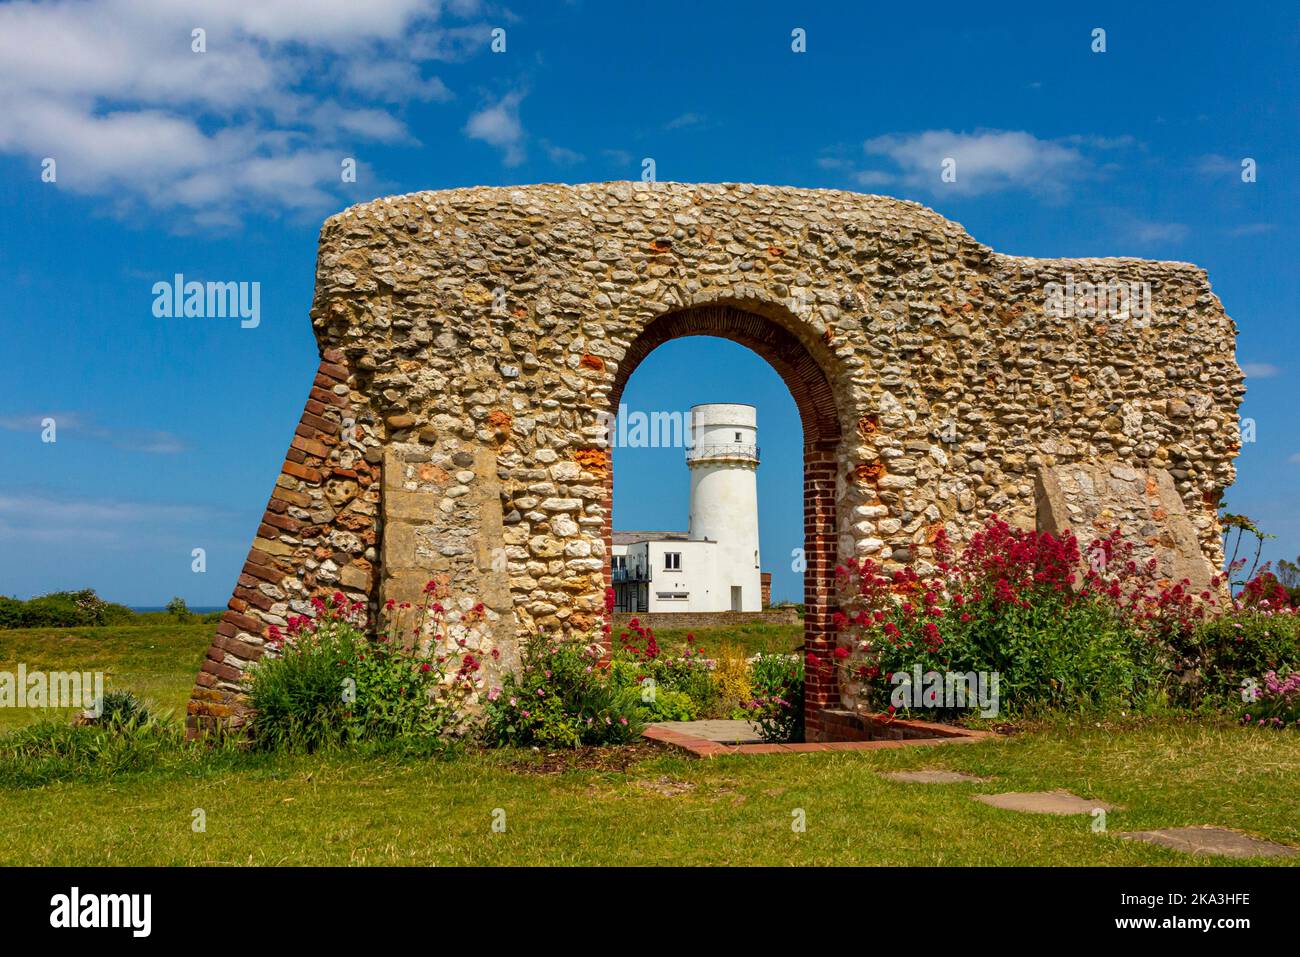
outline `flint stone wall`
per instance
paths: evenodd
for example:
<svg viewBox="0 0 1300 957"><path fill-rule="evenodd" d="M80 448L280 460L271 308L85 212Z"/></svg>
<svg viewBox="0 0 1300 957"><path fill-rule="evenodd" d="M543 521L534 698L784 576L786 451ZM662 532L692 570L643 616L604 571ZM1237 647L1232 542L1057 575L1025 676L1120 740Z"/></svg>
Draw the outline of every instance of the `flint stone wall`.
<svg viewBox="0 0 1300 957"><path fill-rule="evenodd" d="M925 564L941 524L960 542L993 512L1030 527L1039 520L1041 471L1083 464L1116 465L1169 480L1207 566L1222 563L1216 502L1233 479L1242 378L1234 355L1235 329L1201 270L1188 264L1125 259L1044 260L1001 255L973 240L962 227L915 203L847 192L740 185L608 183L462 189L385 198L354 207L327 220L321 232L312 320L323 358L262 523L198 680L189 709L192 730L245 719L240 679L263 651L267 628L310 611L310 596L337 590L365 604L372 623L387 599L416 601L426 579L441 581L457 639L511 667L521 636L536 632L599 635L607 583L612 477L599 414L611 412L634 365L662 340L688 334L727 335L766 356L789 385L804 418L808 647L819 656L831 652L832 564L850 555ZM1049 283L1150 283L1150 315L1071 316L1047 305ZM811 690L809 707L839 705L833 686Z"/></svg>

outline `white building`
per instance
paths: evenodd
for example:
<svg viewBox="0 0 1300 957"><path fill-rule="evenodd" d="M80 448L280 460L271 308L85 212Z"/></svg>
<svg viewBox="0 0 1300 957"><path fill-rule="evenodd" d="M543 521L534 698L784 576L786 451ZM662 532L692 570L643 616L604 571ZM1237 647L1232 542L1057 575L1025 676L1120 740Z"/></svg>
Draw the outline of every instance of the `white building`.
<svg viewBox="0 0 1300 957"><path fill-rule="evenodd" d="M762 599L756 480L759 452L756 433L756 409L748 404L711 404L692 407L687 462L691 480L688 532L614 531L612 546L612 580L615 593L615 611L644 613L681 612L761 611Z"/></svg>

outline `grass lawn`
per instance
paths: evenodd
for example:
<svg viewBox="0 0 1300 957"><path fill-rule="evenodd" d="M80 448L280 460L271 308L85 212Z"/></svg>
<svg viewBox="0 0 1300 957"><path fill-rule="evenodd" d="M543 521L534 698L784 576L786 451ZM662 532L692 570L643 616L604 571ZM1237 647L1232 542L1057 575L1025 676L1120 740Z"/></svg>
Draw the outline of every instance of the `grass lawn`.
<svg viewBox="0 0 1300 957"><path fill-rule="evenodd" d="M0 671L16 672L20 662L30 671L50 671L105 672L105 690L129 689L160 707L182 715L196 675L215 632L215 623L178 624L174 623L137 626L0 630ZM44 717L71 716L73 711L0 708L0 734Z"/></svg>
<svg viewBox="0 0 1300 957"><path fill-rule="evenodd" d="M27 787L0 787L0 864L924 864L1229 864L1092 833L1090 817L1027 816L970 801L971 793L1061 788L1124 807L1107 815L1109 832L1204 823L1233 827L1264 838L1300 845L1300 741L1294 733L1261 732L1232 725L1166 719L1108 724L1054 722L1005 739L970 745L869 752L688 759L644 745L559 756L527 751L469 751L448 759L369 757L357 754L299 757L197 751L151 770ZM160 704L180 708L210 636L210 625L0 633L0 667L99 668ZM879 771L918 767L952 768L991 777L990 782L947 785L904 784L880 778ZM205 812L206 832L191 829L195 809ZM504 812L505 831L492 830L496 808ZM797 811L807 820L803 833L791 829Z"/></svg>
<svg viewBox="0 0 1300 957"><path fill-rule="evenodd" d="M986 744L891 751L690 760L638 746L626 768L554 771L535 752L472 752L446 761L355 757L216 759L179 770L127 774L103 782L63 782L34 789L0 789L0 864L915 864L924 865L1205 864L1234 862L1190 856L1091 832L1091 818L1017 814L968 800L973 792L1062 788L1126 807L1109 815L1110 831L1193 824L1228 825L1270 839L1300 844L1295 798L1300 782L1295 735L1165 722L1142 726L1058 726ZM919 766L952 768L994 777L989 783L948 785L901 784L880 778L877 771ZM190 829L197 807L206 814L206 833ZM494 809L504 810L505 832L492 831ZM790 826L801 808L807 823L802 834Z"/></svg>
<svg viewBox="0 0 1300 957"><path fill-rule="evenodd" d="M798 652L802 650L804 631L802 623L790 625L757 623L738 625L722 628L698 629L656 629L654 634L661 647L677 651L685 647L687 633L693 634L697 645L709 656L715 656L723 646L730 645L742 651L746 657L759 653L783 653Z"/></svg>

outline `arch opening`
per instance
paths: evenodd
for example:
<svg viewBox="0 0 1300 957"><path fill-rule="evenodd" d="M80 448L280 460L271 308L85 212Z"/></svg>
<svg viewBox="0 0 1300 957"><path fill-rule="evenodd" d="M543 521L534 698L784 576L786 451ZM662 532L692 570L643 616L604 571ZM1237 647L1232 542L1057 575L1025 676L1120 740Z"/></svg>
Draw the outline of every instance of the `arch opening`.
<svg viewBox="0 0 1300 957"><path fill-rule="evenodd" d="M701 336L722 338L744 346L765 360L784 382L799 412L803 435L803 609L803 653L810 663L805 665L805 733L810 740L820 736L820 711L838 706L838 690L834 663L836 598L834 576L838 548L837 493L838 456L841 437L840 415L829 376L810 345L792 331L793 317L763 314L748 305L716 304L695 306L667 313L650 322L630 343L616 373L608 404L610 415L617 415L624 390L637 367L658 347L673 340ZM603 532L606 556L613 556L613 460L607 479ZM604 571L606 588L612 588L612 563L607 559Z"/></svg>

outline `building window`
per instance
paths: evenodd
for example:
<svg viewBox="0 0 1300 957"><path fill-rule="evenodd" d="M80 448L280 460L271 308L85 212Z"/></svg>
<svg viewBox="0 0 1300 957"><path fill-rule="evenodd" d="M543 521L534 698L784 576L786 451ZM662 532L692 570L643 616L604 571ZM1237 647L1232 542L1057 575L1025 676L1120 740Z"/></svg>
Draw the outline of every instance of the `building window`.
<svg viewBox="0 0 1300 957"><path fill-rule="evenodd" d="M736 431L735 436L735 442L739 444L742 442L742 433Z"/></svg>
<svg viewBox="0 0 1300 957"><path fill-rule="evenodd" d="M665 570L681 570L681 553L675 552L664 552L664 566Z"/></svg>
<svg viewBox="0 0 1300 957"><path fill-rule="evenodd" d="M626 568L626 555L622 556L613 556L613 568L622 570Z"/></svg>

